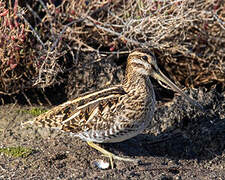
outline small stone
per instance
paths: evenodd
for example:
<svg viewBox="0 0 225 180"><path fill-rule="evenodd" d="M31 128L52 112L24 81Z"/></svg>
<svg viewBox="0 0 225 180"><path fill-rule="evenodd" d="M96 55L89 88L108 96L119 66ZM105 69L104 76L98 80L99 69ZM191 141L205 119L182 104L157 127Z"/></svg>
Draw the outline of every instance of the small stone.
<svg viewBox="0 0 225 180"><path fill-rule="evenodd" d="M93 162L94 165L99 168L104 170L109 168L109 163L107 162L102 161L104 160L97 160Z"/></svg>

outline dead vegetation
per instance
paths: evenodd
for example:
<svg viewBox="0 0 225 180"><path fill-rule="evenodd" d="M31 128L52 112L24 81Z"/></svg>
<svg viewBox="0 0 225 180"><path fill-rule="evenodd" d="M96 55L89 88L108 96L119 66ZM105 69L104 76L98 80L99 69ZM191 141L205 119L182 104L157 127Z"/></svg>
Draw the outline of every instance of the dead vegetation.
<svg viewBox="0 0 225 180"><path fill-rule="evenodd" d="M162 0L156 0L152 1L144 0L134 0L128 1L118 0L114 1L108 0L99 1L95 0L91 1L83 0L79 1L73 0L53 1L55 0L38 0L32 1L14 0L9 0L8 4L0 0L0 95L7 95L12 96L19 93L23 93L28 89L49 87L68 81L63 75L71 73L69 70L78 68L78 63L82 64L82 58L84 53L88 53L93 54L93 62L100 61L116 55L127 54L128 50L138 47L150 48L154 50L161 66L163 66L173 80L186 86L193 87L205 86L210 87L215 84L220 84L224 89L225 75L225 4L223 0L203 0L199 1L189 0L174 0L170 1Z"/></svg>

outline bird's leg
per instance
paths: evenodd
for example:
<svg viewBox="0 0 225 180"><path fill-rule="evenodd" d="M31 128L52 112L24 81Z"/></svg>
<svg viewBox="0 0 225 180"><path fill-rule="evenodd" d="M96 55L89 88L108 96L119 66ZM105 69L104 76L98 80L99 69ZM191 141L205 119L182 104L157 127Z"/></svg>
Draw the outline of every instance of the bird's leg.
<svg viewBox="0 0 225 180"><path fill-rule="evenodd" d="M111 168L113 169L113 159L124 161L136 162L137 163L140 161L136 159L133 159L120 157L108 151L103 148L102 148L98 145L90 141L88 141L87 144L97 150L101 152L102 154L110 159Z"/></svg>

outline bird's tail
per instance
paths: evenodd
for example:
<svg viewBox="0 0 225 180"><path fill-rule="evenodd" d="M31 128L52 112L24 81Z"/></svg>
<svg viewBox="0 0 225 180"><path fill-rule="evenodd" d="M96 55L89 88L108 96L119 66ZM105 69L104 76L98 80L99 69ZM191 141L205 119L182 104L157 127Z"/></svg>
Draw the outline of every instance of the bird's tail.
<svg viewBox="0 0 225 180"><path fill-rule="evenodd" d="M24 127L30 126L30 125L38 127L44 127L57 129L61 129L62 127L63 126L59 123L52 121L53 120L40 119L37 117L38 118L33 118L35 119L31 120L24 122L21 123L21 126Z"/></svg>

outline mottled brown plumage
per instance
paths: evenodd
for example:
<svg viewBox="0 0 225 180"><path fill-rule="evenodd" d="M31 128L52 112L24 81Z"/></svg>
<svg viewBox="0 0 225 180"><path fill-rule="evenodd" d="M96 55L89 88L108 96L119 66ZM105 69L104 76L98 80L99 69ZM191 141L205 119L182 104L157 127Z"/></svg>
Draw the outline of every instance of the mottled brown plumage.
<svg viewBox="0 0 225 180"><path fill-rule="evenodd" d="M127 62L126 74L125 79L121 84L94 92L85 94L73 100L64 103L56 107L34 119L33 124L44 127L56 128L71 133L75 136L79 137L85 141L87 141L89 145L97 149L110 158L112 168L113 166L112 159L115 159L131 161L131 159L125 158L121 158L101 148L92 142L104 143L120 142L133 137L142 132L149 124L154 114L155 104L155 96L153 88L149 78L151 76L156 79L163 82L182 95L193 104L199 106L199 104L187 96L161 73L156 63L154 55L150 52L147 53L142 50L136 50L129 55Z"/></svg>

